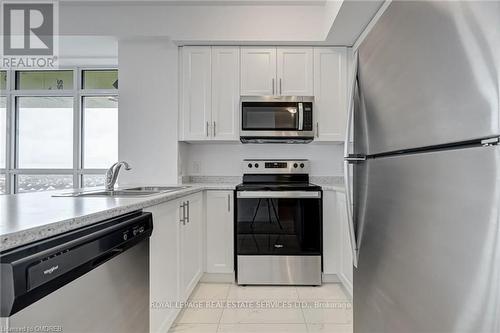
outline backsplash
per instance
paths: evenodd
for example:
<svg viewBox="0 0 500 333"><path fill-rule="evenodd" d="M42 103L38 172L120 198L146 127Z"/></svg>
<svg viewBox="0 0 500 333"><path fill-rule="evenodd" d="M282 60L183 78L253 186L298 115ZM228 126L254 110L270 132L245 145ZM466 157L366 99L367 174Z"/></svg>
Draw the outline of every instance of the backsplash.
<svg viewBox="0 0 500 333"><path fill-rule="evenodd" d="M343 145L339 144L326 143L320 144L316 143L308 144L252 144L230 143L213 143L207 144L200 143L190 144L180 143L180 176L203 176L242 177L241 163L245 159L297 159L302 158L311 160L311 176L341 176L343 173Z"/></svg>

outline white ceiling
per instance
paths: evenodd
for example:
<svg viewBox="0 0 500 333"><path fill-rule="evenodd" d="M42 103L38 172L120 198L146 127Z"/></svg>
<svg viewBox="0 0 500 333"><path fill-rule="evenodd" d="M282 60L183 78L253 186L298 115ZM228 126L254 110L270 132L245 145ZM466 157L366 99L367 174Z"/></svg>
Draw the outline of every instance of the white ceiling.
<svg viewBox="0 0 500 333"><path fill-rule="evenodd" d="M385 0L194 0L92 0L88 1L76 0L60 0L60 31L61 35L112 36L119 38L152 37L165 37L181 45L194 44L288 45L325 45L352 46Z"/></svg>
<svg viewBox="0 0 500 333"><path fill-rule="evenodd" d="M84 3L88 4L91 3L95 4L118 3L123 3L143 5L149 3L156 4L160 4L162 3L170 5L244 5L307 5L316 6L318 5L323 6L326 2L333 1L338 1L336 0L86 0L60 0L61 3L67 2L72 3Z"/></svg>

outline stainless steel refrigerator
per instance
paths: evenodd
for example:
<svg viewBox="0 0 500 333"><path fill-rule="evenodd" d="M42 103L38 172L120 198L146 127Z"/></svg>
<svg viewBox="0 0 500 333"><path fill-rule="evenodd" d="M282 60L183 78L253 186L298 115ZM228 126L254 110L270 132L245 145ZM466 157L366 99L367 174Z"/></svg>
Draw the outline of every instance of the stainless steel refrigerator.
<svg viewBox="0 0 500 333"><path fill-rule="evenodd" d="M357 72L352 91L353 145L347 144L346 175L354 183L347 187L353 250L355 258L354 279L354 333L451 332L500 332L500 144L500 1L392 1L358 49Z"/></svg>

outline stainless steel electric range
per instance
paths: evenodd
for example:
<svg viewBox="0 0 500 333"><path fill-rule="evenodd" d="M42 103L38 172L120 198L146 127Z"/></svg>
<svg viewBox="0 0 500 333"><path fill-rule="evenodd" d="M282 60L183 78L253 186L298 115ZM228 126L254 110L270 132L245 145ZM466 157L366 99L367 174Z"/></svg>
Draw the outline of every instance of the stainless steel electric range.
<svg viewBox="0 0 500 333"><path fill-rule="evenodd" d="M236 187L235 240L236 271L237 283L241 285L320 285L322 269L322 188L309 182L309 160L243 160L243 183Z"/></svg>

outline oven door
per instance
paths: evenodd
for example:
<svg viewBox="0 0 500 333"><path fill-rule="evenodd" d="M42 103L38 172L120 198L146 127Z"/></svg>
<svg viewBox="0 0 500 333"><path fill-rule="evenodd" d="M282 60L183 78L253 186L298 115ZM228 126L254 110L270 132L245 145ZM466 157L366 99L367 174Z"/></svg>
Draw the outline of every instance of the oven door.
<svg viewBox="0 0 500 333"><path fill-rule="evenodd" d="M236 245L237 255L281 255L285 256L308 255L321 255L322 249L322 191L237 191L237 208L235 228L236 234Z"/></svg>

